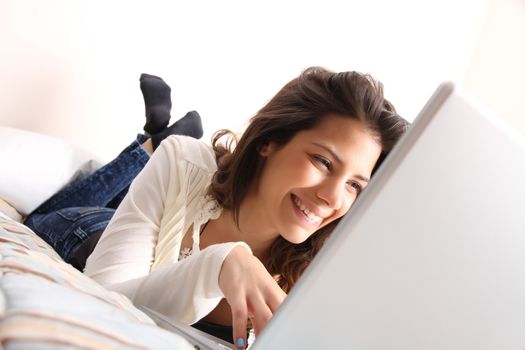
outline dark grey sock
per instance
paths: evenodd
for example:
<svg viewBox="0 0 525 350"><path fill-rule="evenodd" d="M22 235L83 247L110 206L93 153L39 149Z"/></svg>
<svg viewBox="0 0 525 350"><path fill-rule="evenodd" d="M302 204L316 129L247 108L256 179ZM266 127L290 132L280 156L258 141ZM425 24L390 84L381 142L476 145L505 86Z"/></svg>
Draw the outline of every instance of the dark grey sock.
<svg viewBox="0 0 525 350"><path fill-rule="evenodd" d="M143 130L151 135L159 132L166 128L170 119L170 113L172 105L171 100L171 88L159 77L143 73L140 77L140 88L144 97L146 121Z"/></svg>
<svg viewBox="0 0 525 350"><path fill-rule="evenodd" d="M154 150L159 146L161 141L167 137L171 135L184 135L193 137L197 139L201 138L203 134L201 119L199 114L195 111L190 111L182 118L167 128L162 131L151 136L152 145Z"/></svg>

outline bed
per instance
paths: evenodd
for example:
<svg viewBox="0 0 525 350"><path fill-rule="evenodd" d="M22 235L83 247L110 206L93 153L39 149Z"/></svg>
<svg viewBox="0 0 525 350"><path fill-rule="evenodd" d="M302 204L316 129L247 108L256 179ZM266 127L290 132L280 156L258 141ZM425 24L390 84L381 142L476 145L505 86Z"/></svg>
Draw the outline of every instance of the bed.
<svg viewBox="0 0 525 350"><path fill-rule="evenodd" d="M22 223L25 215L40 204L50 195L75 178L83 176L99 166L99 161L90 154L56 138L17 129L0 127L0 159L2 166L0 173L0 348L15 349L194 349L184 338L157 327L149 317L139 310L123 295L109 291L62 260L51 247Z"/></svg>

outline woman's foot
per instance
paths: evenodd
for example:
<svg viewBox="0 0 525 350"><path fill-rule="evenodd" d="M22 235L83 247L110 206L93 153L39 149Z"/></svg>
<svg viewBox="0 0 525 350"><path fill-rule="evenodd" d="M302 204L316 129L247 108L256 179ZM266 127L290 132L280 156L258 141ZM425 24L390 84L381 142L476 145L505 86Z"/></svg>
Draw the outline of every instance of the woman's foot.
<svg viewBox="0 0 525 350"><path fill-rule="evenodd" d="M159 77L143 73L140 77L140 88L144 97L146 121L144 128L145 133L151 135L159 133L167 127L170 119L170 113L172 105L171 100L171 88Z"/></svg>
<svg viewBox="0 0 525 350"><path fill-rule="evenodd" d="M182 118L167 128L155 134L151 135L151 140L154 150L159 146L161 141L167 137L171 135L183 135L190 136L197 139L201 138L203 134L201 119L199 113L195 111L190 111Z"/></svg>

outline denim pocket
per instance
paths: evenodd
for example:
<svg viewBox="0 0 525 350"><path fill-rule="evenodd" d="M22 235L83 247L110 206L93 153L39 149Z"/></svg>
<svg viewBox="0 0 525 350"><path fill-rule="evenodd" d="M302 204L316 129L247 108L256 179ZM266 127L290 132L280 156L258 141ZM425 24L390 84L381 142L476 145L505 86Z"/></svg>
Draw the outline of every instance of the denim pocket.
<svg viewBox="0 0 525 350"><path fill-rule="evenodd" d="M91 217L98 217L101 213L104 214L107 212L107 208L95 207L74 207L70 208L66 208L55 211L57 212L55 213L67 221L74 222L81 219L85 219ZM110 211L114 213L114 210Z"/></svg>
<svg viewBox="0 0 525 350"><path fill-rule="evenodd" d="M26 222L29 227L55 249L64 260L68 259L70 254L75 250L77 246L93 234L104 230L115 211L114 209L93 207L75 207L71 208L66 208L47 214L35 214L30 216Z"/></svg>

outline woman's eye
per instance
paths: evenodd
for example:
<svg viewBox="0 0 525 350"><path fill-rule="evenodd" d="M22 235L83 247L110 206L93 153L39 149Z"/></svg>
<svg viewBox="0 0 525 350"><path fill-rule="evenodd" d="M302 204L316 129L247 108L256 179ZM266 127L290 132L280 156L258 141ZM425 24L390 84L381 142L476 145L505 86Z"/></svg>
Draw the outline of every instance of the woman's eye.
<svg viewBox="0 0 525 350"><path fill-rule="evenodd" d="M357 193L358 194L363 190L362 186L357 182L353 181L351 181L347 183L347 184L351 190Z"/></svg>
<svg viewBox="0 0 525 350"><path fill-rule="evenodd" d="M314 156L315 161L322 165L324 167L329 170L331 169L331 162L325 158L324 158L320 156Z"/></svg>

